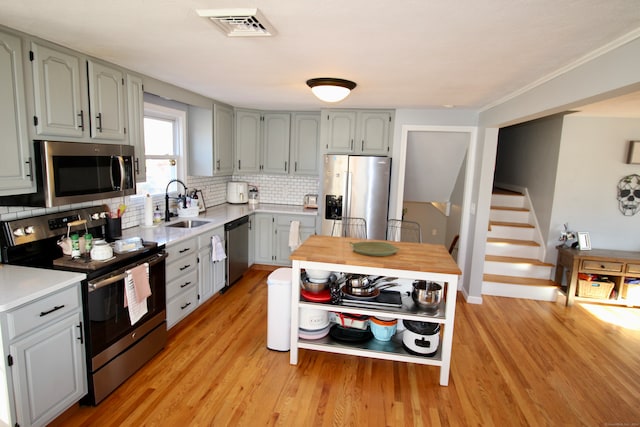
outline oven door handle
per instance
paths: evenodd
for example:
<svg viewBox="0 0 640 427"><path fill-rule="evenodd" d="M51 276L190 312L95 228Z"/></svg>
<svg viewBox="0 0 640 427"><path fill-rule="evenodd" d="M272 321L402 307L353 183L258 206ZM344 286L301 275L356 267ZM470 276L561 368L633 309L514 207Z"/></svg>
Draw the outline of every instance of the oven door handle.
<svg viewBox="0 0 640 427"><path fill-rule="evenodd" d="M112 276L108 278L95 282L89 283L88 288L89 286L89 292L91 292L121 280L125 279L127 275L126 273L122 273L115 276Z"/></svg>
<svg viewBox="0 0 640 427"><path fill-rule="evenodd" d="M126 270L125 272L112 276L93 282L88 283L89 292L91 292L121 280L124 280L127 276ZM167 257L167 253L159 253L152 258L142 262L142 263L147 262L150 267L158 263Z"/></svg>

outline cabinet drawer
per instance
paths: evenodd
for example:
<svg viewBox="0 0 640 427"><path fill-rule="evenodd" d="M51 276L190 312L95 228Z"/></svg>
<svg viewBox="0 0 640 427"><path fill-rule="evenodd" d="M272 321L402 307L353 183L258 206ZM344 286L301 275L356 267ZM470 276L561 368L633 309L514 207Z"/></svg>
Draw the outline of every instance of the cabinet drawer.
<svg viewBox="0 0 640 427"><path fill-rule="evenodd" d="M296 220L300 222L300 227L308 227L315 228L315 216L305 215L277 215L276 217L277 225L282 226L289 226L291 221Z"/></svg>
<svg viewBox="0 0 640 427"><path fill-rule="evenodd" d="M177 243L166 248L168 255L167 262L171 262L176 259L182 256L193 253L197 253L197 243L196 238L192 238Z"/></svg>
<svg viewBox="0 0 640 427"><path fill-rule="evenodd" d="M189 314L194 311L197 306L197 288L193 288L179 295L167 303L167 325L169 329Z"/></svg>
<svg viewBox="0 0 640 427"><path fill-rule="evenodd" d="M167 283L166 292L166 296L167 300L168 300L183 291L189 288L197 285L197 270L194 269L188 273L177 278Z"/></svg>
<svg viewBox="0 0 640 427"><path fill-rule="evenodd" d="M166 270L166 278L167 282L179 277L196 269L197 265L197 251L189 252L189 255L181 257L180 259L175 260L171 263L167 263Z"/></svg>
<svg viewBox="0 0 640 427"><path fill-rule="evenodd" d="M9 339L12 339L33 329L81 308L79 285L75 285L27 304L7 313L7 321L8 325Z"/></svg>
<svg viewBox="0 0 640 427"><path fill-rule="evenodd" d="M640 264L627 264L626 272L629 274L639 274L640 276Z"/></svg>
<svg viewBox="0 0 640 427"><path fill-rule="evenodd" d="M583 260L581 271L602 272L617 273L621 273L623 270L623 263L611 262L606 262L587 260Z"/></svg>

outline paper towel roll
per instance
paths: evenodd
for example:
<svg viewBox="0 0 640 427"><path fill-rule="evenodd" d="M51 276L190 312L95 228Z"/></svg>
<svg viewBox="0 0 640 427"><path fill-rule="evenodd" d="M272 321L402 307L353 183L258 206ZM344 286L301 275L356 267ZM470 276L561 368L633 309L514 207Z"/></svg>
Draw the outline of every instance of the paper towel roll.
<svg viewBox="0 0 640 427"><path fill-rule="evenodd" d="M148 193L145 198L144 207L144 220L143 222L144 226L151 227L153 224L153 202L151 197Z"/></svg>

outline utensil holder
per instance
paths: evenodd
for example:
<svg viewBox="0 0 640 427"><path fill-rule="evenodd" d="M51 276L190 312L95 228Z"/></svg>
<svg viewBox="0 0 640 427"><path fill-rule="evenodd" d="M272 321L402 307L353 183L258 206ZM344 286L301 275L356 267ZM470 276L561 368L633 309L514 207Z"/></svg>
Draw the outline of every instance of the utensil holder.
<svg viewBox="0 0 640 427"><path fill-rule="evenodd" d="M107 218L106 229L106 233L107 241L111 242L116 240L122 236L122 231L121 218L120 217L116 218Z"/></svg>

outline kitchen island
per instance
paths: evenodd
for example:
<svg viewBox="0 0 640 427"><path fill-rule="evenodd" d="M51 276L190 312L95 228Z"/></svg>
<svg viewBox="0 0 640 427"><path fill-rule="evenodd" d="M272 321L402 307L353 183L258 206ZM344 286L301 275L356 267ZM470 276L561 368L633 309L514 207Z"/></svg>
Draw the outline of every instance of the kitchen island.
<svg viewBox="0 0 640 427"><path fill-rule="evenodd" d="M359 254L353 251L351 243L362 241L353 238L321 236L317 235L310 237L296 250L291 254L292 266L291 343L290 354L290 363L294 365L298 362L299 348L413 363L440 366L440 385L448 385L458 278L461 272L453 259L444 247L440 245L400 242L386 242L396 247L398 252L389 256L371 256ZM393 276L405 281L422 280L433 281L442 284L445 291L443 301L437 311L431 313L417 307L405 290L402 299L402 307L385 308L371 307L355 307L350 305L306 302L300 298L300 283L301 271L305 268L347 273L381 276ZM328 337L317 340L306 340L298 337L300 308L321 309L336 312L395 318L400 322L406 320L434 323L439 323L443 331L438 351L431 357L409 354L398 341L398 334L389 342L373 341L364 345L339 342Z"/></svg>

